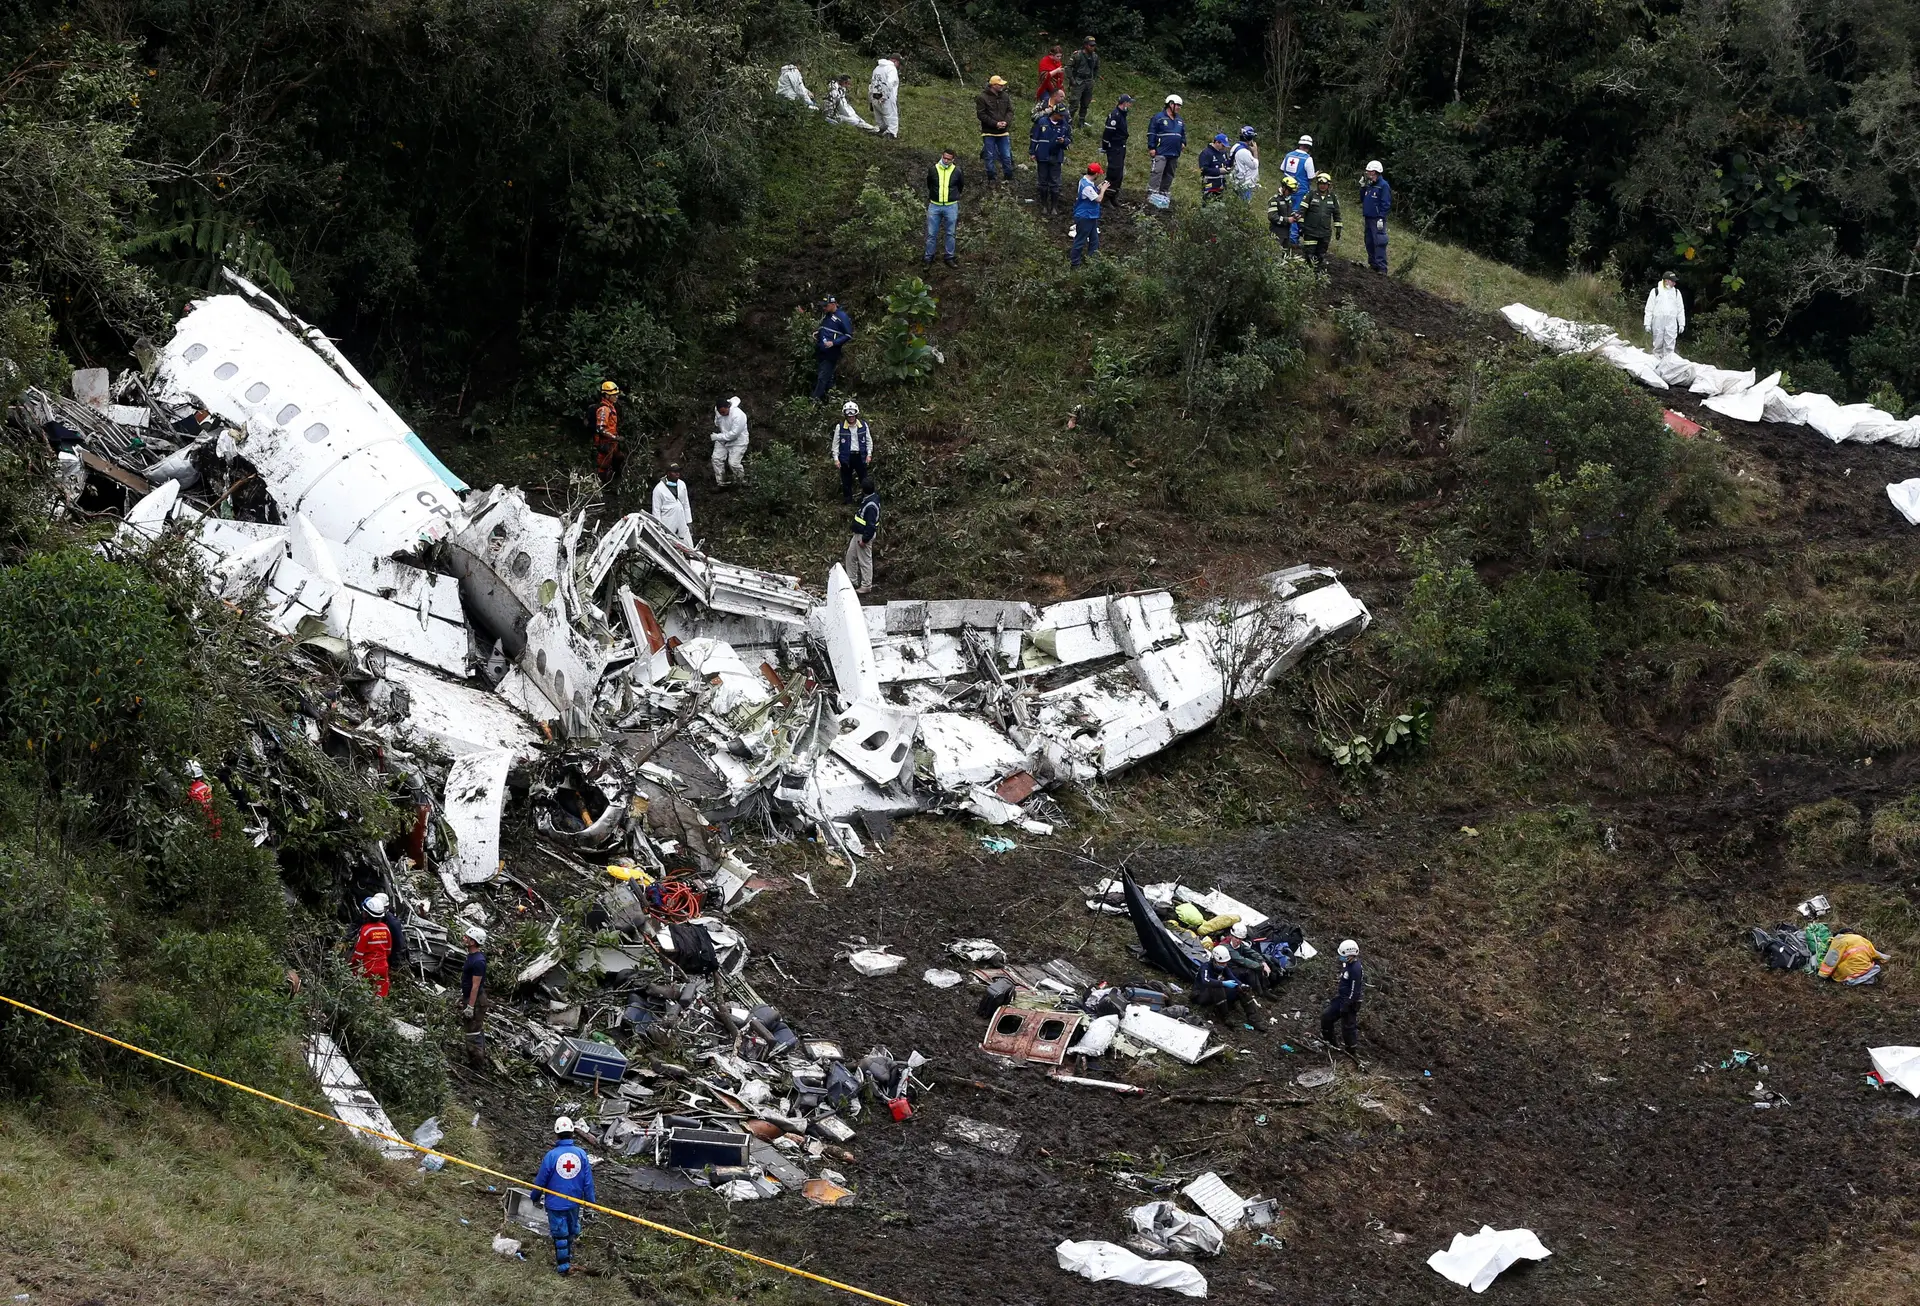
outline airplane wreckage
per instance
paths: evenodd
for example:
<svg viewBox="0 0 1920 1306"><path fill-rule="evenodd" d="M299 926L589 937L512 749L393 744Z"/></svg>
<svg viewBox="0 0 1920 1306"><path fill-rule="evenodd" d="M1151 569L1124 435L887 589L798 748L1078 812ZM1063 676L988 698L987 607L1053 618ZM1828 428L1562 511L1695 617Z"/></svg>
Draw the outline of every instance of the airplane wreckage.
<svg viewBox="0 0 1920 1306"><path fill-rule="evenodd" d="M1257 578L1242 595L1181 611L1166 590L1051 603L962 599L863 603L837 564L819 592L790 577L732 564L686 546L644 511L595 527L590 506L559 516L537 510L519 488L472 489L456 478L323 334L232 273L233 292L196 301L143 371L77 371L72 398L30 390L9 414L15 428L54 447L68 504L118 488L129 505L111 549L138 550L175 536L196 554L218 599L251 608L275 631L334 667L342 688L309 730L404 773L420 807L433 810L432 845L396 869L381 852L373 874L400 905L415 959L458 966L460 920L485 924L481 887L517 881L502 857L502 819L510 794L526 796L540 846L599 883L610 925L665 957L696 947L718 964L716 1020L766 1009L740 978L747 944L721 917L753 895L753 871L720 835L815 836L852 865L906 813L951 811L1044 836L1061 817L1048 790L1106 778L1215 720L1229 702L1260 692L1316 646L1363 632L1370 613L1326 568L1300 566ZM516 992L548 984L545 1015L493 1031L540 1060L595 1024L551 979L571 968L626 974L656 957L639 946L571 960L545 956L519 976ZM691 874L696 896L669 911L633 890ZM454 929L431 920L434 897L444 898Z"/></svg>

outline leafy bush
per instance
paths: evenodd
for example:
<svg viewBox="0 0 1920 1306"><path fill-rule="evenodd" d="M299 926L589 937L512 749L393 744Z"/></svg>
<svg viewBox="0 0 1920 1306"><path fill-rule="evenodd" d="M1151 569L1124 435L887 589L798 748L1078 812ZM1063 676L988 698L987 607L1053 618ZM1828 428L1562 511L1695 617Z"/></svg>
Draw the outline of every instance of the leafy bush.
<svg viewBox="0 0 1920 1306"><path fill-rule="evenodd" d="M69 875L13 846L0 843L0 992L63 1018L84 1021L96 1017L101 989L112 970L113 956L107 915L100 903L77 886ZM0 1010L0 1085L15 1090L30 1088L75 1055L82 1036L10 1007Z"/></svg>
<svg viewBox="0 0 1920 1306"><path fill-rule="evenodd" d="M1750 315L1745 307L1729 303L1689 317L1685 337L1685 355L1693 361L1727 369L1744 370L1751 366L1748 343L1750 329Z"/></svg>
<svg viewBox="0 0 1920 1306"><path fill-rule="evenodd" d="M1380 342L1381 332L1372 315L1359 308L1350 297L1345 297L1331 310L1331 316L1338 333L1344 353L1349 357L1362 356Z"/></svg>
<svg viewBox="0 0 1920 1306"><path fill-rule="evenodd" d="M1391 639L1391 647L1402 670L1431 691L1439 692L1475 682L1482 674L1488 658L1488 619L1494 597L1469 562L1443 560L1430 544L1413 550L1412 561L1417 570L1400 629Z"/></svg>
<svg viewBox="0 0 1920 1306"><path fill-rule="evenodd" d="M1497 700L1536 709L1547 706L1590 679L1600 660L1599 635L1581 577L1569 572L1524 573L1510 580L1495 594L1465 561L1444 561L1430 546L1414 553L1419 572L1412 587L1402 628L1391 646L1403 671L1430 693L1477 686Z"/></svg>
<svg viewBox="0 0 1920 1306"><path fill-rule="evenodd" d="M295 1028L294 1011L283 966L268 940L242 929L204 933L173 929L157 940L129 1004L134 1041L181 1062L263 1088L290 1084L290 1040ZM180 1071L162 1070L161 1074L178 1092L229 1114L246 1110L251 1101L223 1087ZM138 1067L141 1079L154 1073L151 1062Z"/></svg>
<svg viewBox="0 0 1920 1306"><path fill-rule="evenodd" d="M398 1121L403 1114L421 1118L439 1109L445 1099L448 1083L442 1040L459 1037L451 1029L451 995L445 1007L406 1013L413 1023L428 1028L431 1036L417 1043L405 1038L393 1025L393 1006L376 996L370 984L338 956L329 956L317 977L309 980L302 997L309 1025L327 1031L342 1048L368 1086Z"/></svg>
<svg viewBox="0 0 1920 1306"><path fill-rule="evenodd" d="M854 201L854 213L836 228L831 238L837 249L855 259L868 289L876 293L884 285L891 270L907 263L918 249L924 214L923 204L913 191L904 187L886 188L879 182L879 167L869 167L865 180Z"/></svg>
<svg viewBox="0 0 1920 1306"><path fill-rule="evenodd" d="M760 447L752 457L751 474L742 493L742 504L751 511L768 516L786 516L808 499L806 462L791 445L772 441Z"/></svg>
<svg viewBox="0 0 1920 1306"><path fill-rule="evenodd" d="M1103 337L1095 340L1092 347L1090 396L1086 405L1087 414L1097 428L1109 435L1119 437L1128 434L1138 407L1145 397L1145 385L1138 373L1140 362L1139 354Z"/></svg>
<svg viewBox="0 0 1920 1306"><path fill-rule="evenodd" d="M873 369L882 378L897 381L920 379L929 374L934 366L934 352L928 341L928 330L937 312L938 302L922 279L910 276L896 283L886 298L888 315L878 329L879 357Z"/></svg>
<svg viewBox="0 0 1920 1306"><path fill-rule="evenodd" d="M1477 476L1478 509L1485 536L1547 568L1569 567L1613 583L1629 582L1663 566L1670 554L1674 536L1663 512L1675 439L1660 420L1657 408L1609 365L1575 355L1541 361L1499 383L1469 419L1467 452Z"/></svg>
<svg viewBox="0 0 1920 1306"><path fill-rule="evenodd" d="M195 694L185 665L188 643L156 587L139 572L76 548L33 556L16 566L0 568L0 742L12 756L39 758L51 782L76 784L90 791L135 789L156 766L168 769L189 737Z"/></svg>
<svg viewBox="0 0 1920 1306"><path fill-rule="evenodd" d="M632 425L660 397L662 376L679 349L678 338L652 311L630 294L610 290L598 303L571 311L553 336L532 336L527 347L549 359L534 387L545 408L560 416L586 422L604 380L614 380L622 387L624 414Z"/></svg>
<svg viewBox="0 0 1920 1306"><path fill-rule="evenodd" d="M151 858L145 882L150 906L158 912L178 915L195 928L243 927L268 939L278 940L284 933L285 906L279 888L278 867L272 850L255 846L243 828L246 820L219 781L210 781L211 799L219 827L219 836L195 802L184 794L160 835L158 855Z"/></svg>

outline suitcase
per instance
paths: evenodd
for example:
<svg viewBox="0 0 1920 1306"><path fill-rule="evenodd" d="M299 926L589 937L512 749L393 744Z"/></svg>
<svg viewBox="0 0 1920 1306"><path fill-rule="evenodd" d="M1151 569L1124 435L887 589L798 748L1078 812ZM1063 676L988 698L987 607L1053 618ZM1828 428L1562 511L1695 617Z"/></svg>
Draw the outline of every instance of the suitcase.
<svg viewBox="0 0 1920 1306"><path fill-rule="evenodd" d="M665 1165L694 1169L748 1165L751 1137L748 1133L706 1128L676 1128L669 1129L664 1141Z"/></svg>
<svg viewBox="0 0 1920 1306"><path fill-rule="evenodd" d="M599 1081L616 1084L624 1078L628 1064L627 1057L614 1046L594 1041L569 1037L563 1039L558 1048L549 1056L548 1069L560 1077L589 1082Z"/></svg>

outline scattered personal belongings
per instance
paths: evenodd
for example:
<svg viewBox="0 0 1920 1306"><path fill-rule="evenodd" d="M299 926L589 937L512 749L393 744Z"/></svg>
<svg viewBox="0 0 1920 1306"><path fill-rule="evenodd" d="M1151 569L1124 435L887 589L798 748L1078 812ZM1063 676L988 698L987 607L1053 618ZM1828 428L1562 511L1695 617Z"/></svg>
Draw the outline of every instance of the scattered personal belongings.
<svg viewBox="0 0 1920 1306"><path fill-rule="evenodd" d="M1203 1298L1207 1295L1207 1281L1199 1270L1187 1262L1143 1258L1121 1246L1109 1242L1068 1240L1057 1245L1056 1254L1060 1268L1097 1282L1110 1280L1137 1286L1170 1290L1190 1297Z"/></svg>
<svg viewBox="0 0 1920 1306"><path fill-rule="evenodd" d="M978 938L958 940L948 946L948 951L957 958L975 964L985 964L1005 959L1006 954L1003 948L991 939Z"/></svg>
<svg viewBox="0 0 1920 1306"><path fill-rule="evenodd" d="M802 1194L806 1201L815 1206L836 1206L851 1203L855 1195L847 1189L825 1178L815 1178L807 1181L802 1187Z"/></svg>
<svg viewBox="0 0 1920 1306"><path fill-rule="evenodd" d="M862 949L849 954L848 961L856 971L865 976L872 977L890 974L898 970L907 958L887 952L882 944L880 948Z"/></svg>
<svg viewBox="0 0 1920 1306"><path fill-rule="evenodd" d="M1478 1234L1470 1235L1456 1233L1449 1248L1431 1255L1426 1263L1453 1283L1469 1287L1476 1293L1484 1292L1499 1274L1519 1260L1540 1260L1551 1254L1530 1229L1495 1230L1484 1224Z"/></svg>
<svg viewBox="0 0 1920 1306"><path fill-rule="evenodd" d="M1160 1200L1130 1209L1127 1215L1136 1235L1135 1246L1149 1255L1183 1255L1216 1256L1221 1251L1224 1240L1223 1231L1213 1220L1182 1211L1172 1201Z"/></svg>
<svg viewBox="0 0 1920 1306"><path fill-rule="evenodd" d="M1020 1136L1019 1131L958 1116L948 1117L944 1132L946 1137L961 1141L1001 1156L1012 1156L1017 1148Z"/></svg>
<svg viewBox="0 0 1920 1306"><path fill-rule="evenodd" d="M510 1258L525 1259L522 1253L522 1243L518 1240L510 1238L496 1233L492 1239L492 1250L496 1253Z"/></svg>
<svg viewBox="0 0 1920 1306"><path fill-rule="evenodd" d="M960 972L943 968L929 968L923 974L923 980L932 987L943 989L955 987L962 983L964 978Z"/></svg>
<svg viewBox="0 0 1920 1306"><path fill-rule="evenodd" d="M1823 895L1816 895L1797 905L1797 909L1803 917L1817 918L1825 915L1831 908L1831 902Z"/></svg>
<svg viewBox="0 0 1920 1306"><path fill-rule="evenodd" d="M1906 1090L1913 1096L1920 1097L1920 1048L1908 1046L1888 1046L1869 1049L1869 1056L1875 1073L1883 1083L1889 1083Z"/></svg>

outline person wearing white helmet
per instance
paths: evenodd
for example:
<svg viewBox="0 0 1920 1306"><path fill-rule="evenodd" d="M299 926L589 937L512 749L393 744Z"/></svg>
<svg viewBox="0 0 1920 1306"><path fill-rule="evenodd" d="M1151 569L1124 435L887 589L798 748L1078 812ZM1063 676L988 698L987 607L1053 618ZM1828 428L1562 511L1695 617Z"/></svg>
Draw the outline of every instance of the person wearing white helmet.
<svg viewBox="0 0 1920 1306"><path fill-rule="evenodd" d="M1296 212L1307 201L1316 172L1311 152L1313 141L1311 135L1301 135L1295 149L1284 156L1281 162L1281 174L1293 178L1297 186L1292 195L1293 208Z"/></svg>
<svg viewBox="0 0 1920 1306"><path fill-rule="evenodd" d="M1182 116L1183 99L1176 94L1167 96L1162 112L1153 116L1149 124L1147 143L1150 159L1149 194L1161 196L1163 206L1170 193L1178 163L1186 142L1186 124Z"/></svg>
<svg viewBox="0 0 1920 1306"><path fill-rule="evenodd" d="M1199 1006L1226 1006L1244 1000L1249 994L1248 988L1234 972L1230 950L1223 944L1217 944L1208 951L1206 961L1202 963L1194 982L1194 1005Z"/></svg>
<svg viewBox="0 0 1920 1306"><path fill-rule="evenodd" d="M1236 921L1219 940L1219 944L1227 949L1235 976L1251 987L1255 993L1264 995L1271 987L1275 977L1272 965L1253 940L1245 923Z"/></svg>
<svg viewBox="0 0 1920 1306"><path fill-rule="evenodd" d="M565 1115L554 1120L555 1146L547 1152L534 1181L535 1193L535 1203L545 1206L554 1247L556 1272L564 1277L571 1273L573 1243L579 1237L581 1224L580 1201L593 1202L597 1201L591 1164L584 1149L574 1140L574 1122Z"/></svg>
<svg viewBox="0 0 1920 1306"><path fill-rule="evenodd" d="M749 442L747 418L738 396L723 400L716 408L714 414L715 429L712 435L712 466L717 487L726 487L730 470L734 483L744 482L744 458Z"/></svg>
<svg viewBox="0 0 1920 1306"><path fill-rule="evenodd" d="M488 961L483 949L488 937L485 929L477 925L467 925L464 934L466 953L460 984L461 1013L467 1046L468 1061L476 1068L484 1068L487 1060L484 1027L486 1007L485 983Z"/></svg>
<svg viewBox="0 0 1920 1306"><path fill-rule="evenodd" d="M1371 160L1366 165L1362 188L1363 237L1369 265L1376 273L1388 272L1387 251L1387 217L1391 211L1392 197L1391 187L1382 174L1384 165L1378 160Z"/></svg>
<svg viewBox="0 0 1920 1306"><path fill-rule="evenodd" d="M1321 1039L1331 1048L1334 1044L1334 1027L1337 1021L1341 1027L1345 1051L1357 1060L1357 1024L1360 1006L1364 995L1364 973L1359 957L1359 945L1351 938L1338 944L1337 954L1341 959L1337 991L1323 1011L1321 1019Z"/></svg>
<svg viewBox="0 0 1920 1306"><path fill-rule="evenodd" d="M353 968L370 981L378 997L385 998L390 992L390 965L396 933L387 918L389 899L385 893L376 893L362 902L364 918L356 933L352 957Z"/></svg>
<svg viewBox="0 0 1920 1306"><path fill-rule="evenodd" d="M843 404L841 422L835 427L831 437L835 462L839 469L844 503L850 505L854 502L854 487L868 480L873 454L873 435L869 424L861 418L859 404L851 400Z"/></svg>

